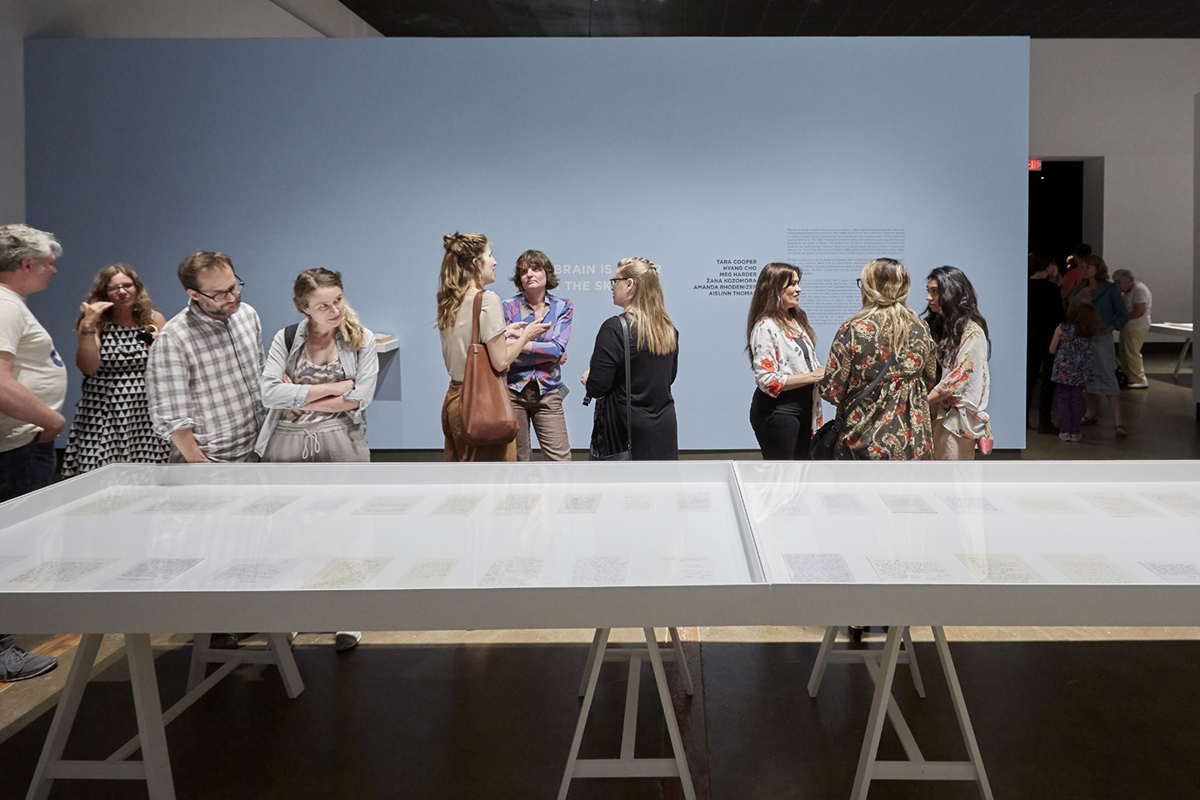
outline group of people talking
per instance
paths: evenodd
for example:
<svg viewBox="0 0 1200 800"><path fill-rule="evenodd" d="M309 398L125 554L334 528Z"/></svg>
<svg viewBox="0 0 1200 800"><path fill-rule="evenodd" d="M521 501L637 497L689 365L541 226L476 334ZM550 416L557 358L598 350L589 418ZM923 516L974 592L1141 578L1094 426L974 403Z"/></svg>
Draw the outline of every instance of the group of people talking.
<svg viewBox="0 0 1200 800"><path fill-rule="evenodd" d="M902 262L878 258L865 265L858 280L863 308L839 327L823 366L817 355L816 334L800 304L802 270L787 263L769 263L760 272L747 319L747 349L757 385L750 407L750 423L765 459L808 459L813 433L822 426L821 399L848 411L835 451L836 458L970 460L978 447L989 451L993 439L988 416L990 339L973 285L962 271L949 265L935 269L926 278L926 314L922 318L906 305L912 281ZM541 250L526 250L516 260L512 280L519 292L506 301L486 288L496 280L496 260L485 235L456 233L444 236L444 256L439 279L437 324L450 383L441 411L447 461L529 460L531 424L547 460L570 460L562 401L566 388L560 376L570 335L571 301L549 293L557 284L552 263ZM592 457L606 458L628 447L632 460L678 459L677 425L671 387L678 373L679 334L666 310L658 266L646 258L621 259L611 280L613 303L623 310L601 324L583 380L588 398L597 398L590 448ZM462 427L462 380L474 325L495 372L504 373L518 420L516 439L481 445L466 435ZM483 292L478 323L473 318L474 299Z"/></svg>

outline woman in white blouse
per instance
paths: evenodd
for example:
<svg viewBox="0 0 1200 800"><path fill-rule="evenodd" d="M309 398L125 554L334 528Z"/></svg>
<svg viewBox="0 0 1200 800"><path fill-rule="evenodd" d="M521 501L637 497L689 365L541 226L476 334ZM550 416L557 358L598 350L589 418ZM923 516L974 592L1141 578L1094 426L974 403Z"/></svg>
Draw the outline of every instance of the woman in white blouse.
<svg viewBox="0 0 1200 800"><path fill-rule="evenodd" d="M757 384L750 410L750 422L760 446L763 460L808 460L812 434L821 424L821 407L816 384L824 376L824 368L817 361L815 353L815 334L804 311L799 306L801 270L793 265L782 263L769 263L763 269L758 279L747 322L747 347Z"/></svg>

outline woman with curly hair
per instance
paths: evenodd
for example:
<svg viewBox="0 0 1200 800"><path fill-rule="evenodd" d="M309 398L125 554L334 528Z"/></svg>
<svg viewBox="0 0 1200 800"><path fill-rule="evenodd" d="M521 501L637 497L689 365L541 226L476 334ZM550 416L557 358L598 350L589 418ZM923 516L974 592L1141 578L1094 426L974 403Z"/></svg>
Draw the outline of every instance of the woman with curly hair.
<svg viewBox="0 0 1200 800"><path fill-rule="evenodd" d="M154 310L154 305L135 271L125 264L113 264L99 271L77 317L78 348L75 362L84 375L82 395L77 405L63 463L62 476L70 477L113 463L164 463L167 459L167 443L153 432L146 394L145 374L150 346L165 323L163 315Z"/></svg>
<svg viewBox="0 0 1200 800"><path fill-rule="evenodd" d="M822 398L837 406L846 426L834 453L840 459L903 460L927 460L933 457L933 443L927 396L935 382L937 365L933 342L927 327L906 304L912 281L902 262L881 257L866 264L858 281L864 307L840 326L834 338L823 377L818 384ZM847 415L840 411L853 403L853 407ZM882 372L883 377L871 388Z"/></svg>
<svg viewBox="0 0 1200 800"><path fill-rule="evenodd" d="M747 348L757 384L750 407L750 420L764 460L809 460L812 434L821 426L821 407L817 384L824 375L824 369L817 361L815 350L815 334L804 311L799 306L801 269L787 263L768 263L760 273L747 319Z"/></svg>
<svg viewBox="0 0 1200 800"><path fill-rule="evenodd" d="M925 318L936 346L942 372L940 381L928 395L933 424L934 460L973 460L977 441L991 442L992 436L987 408L989 397L989 374L987 365L991 348L986 320L979 311L977 296L970 281L962 271L952 266L944 266L932 270L927 279L927 314Z"/></svg>

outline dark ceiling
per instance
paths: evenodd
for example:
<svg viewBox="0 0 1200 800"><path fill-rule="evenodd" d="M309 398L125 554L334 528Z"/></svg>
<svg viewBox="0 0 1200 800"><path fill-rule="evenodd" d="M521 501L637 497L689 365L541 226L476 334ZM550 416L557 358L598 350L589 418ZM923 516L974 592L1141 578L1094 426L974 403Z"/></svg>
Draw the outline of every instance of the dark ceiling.
<svg viewBox="0 0 1200 800"><path fill-rule="evenodd" d="M345 5L386 36L403 37L756 36L1029 36L1033 38L1200 38L1200 3L1196 0L341 0Z"/></svg>

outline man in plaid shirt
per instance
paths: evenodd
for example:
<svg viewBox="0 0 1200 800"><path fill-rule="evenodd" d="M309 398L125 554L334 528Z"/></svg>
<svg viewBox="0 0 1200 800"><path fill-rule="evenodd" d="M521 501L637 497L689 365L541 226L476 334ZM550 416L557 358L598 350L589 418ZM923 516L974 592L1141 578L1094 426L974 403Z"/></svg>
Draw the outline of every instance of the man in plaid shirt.
<svg viewBox="0 0 1200 800"><path fill-rule="evenodd" d="M242 281L236 276L230 259L220 252L198 252L182 261L177 274L191 300L185 309L167 322L150 351L146 377L151 418L156 432L171 443L171 463L238 462L257 460L253 449L265 412L261 403L260 380L264 364L260 320L254 308L241 302Z"/></svg>

